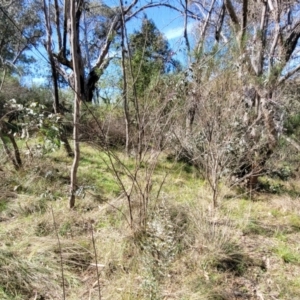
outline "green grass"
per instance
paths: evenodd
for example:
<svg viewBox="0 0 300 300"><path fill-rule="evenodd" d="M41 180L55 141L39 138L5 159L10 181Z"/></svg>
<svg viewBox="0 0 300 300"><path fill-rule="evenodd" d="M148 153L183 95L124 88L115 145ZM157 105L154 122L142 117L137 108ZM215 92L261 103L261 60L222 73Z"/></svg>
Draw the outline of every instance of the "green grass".
<svg viewBox="0 0 300 300"><path fill-rule="evenodd" d="M5 199L1 199L0 202L0 213L6 210L7 206L7 201Z"/></svg>
<svg viewBox="0 0 300 300"><path fill-rule="evenodd" d="M62 300L62 288L60 256L63 260L67 300L98 299L97 275L95 263L94 243L96 249L100 275L102 297L119 300L162 299L170 297L177 299L232 299L237 291L243 295L252 295L249 287L253 281L262 293L267 295L271 289L278 299L297 299L299 294L300 258L298 248L300 222L299 218L300 206L297 200L284 192L278 194L268 191L249 198L221 185L222 194L231 196L222 198L220 208L213 210L209 185L201 177L194 167L167 159L163 153L156 162L156 168L151 178L151 187L149 197L149 221L145 229L138 226L141 196L135 188L130 197L135 228L130 229L128 203L116 175L120 176L125 188L129 190L131 181L128 171L132 175L137 169L136 182L144 192L147 182L147 176L153 165L150 153L138 167L134 158L128 158L118 151L113 152L120 159L114 160L117 174L112 171L108 156L87 145L81 144L81 159L78 171L78 185L82 187L81 193L76 199L76 208L69 211L68 204L69 170L73 160L66 157L63 151L48 153L44 157L25 162L24 170L17 173L11 170L5 180L6 191L10 192L16 186L20 186L12 196L0 201L0 217L3 221L0 227L0 267L5 270L0 276L0 299L34 299L36 291L38 297L49 297ZM267 255L270 261L270 268L265 270L263 260ZM54 176L46 176L47 171L54 171ZM59 250L57 233L63 250ZM288 278L283 280L282 269Z"/></svg>
<svg viewBox="0 0 300 300"><path fill-rule="evenodd" d="M280 294L281 299L286 299L287 295L289 295L290 299L298 299L299 295L300 287L300 279L298 278L293 278L295 279L290 279L286 281L286 285L284 286L283 287ZM285 280L287 279L282 279Z"/></svg>
<svg viewBox="0 0 300 300"><path fill-rule="evenodd" d="M294 214L294 213L290 215L289 218L289 222L293 229L298 230L296 231L300 231L300 215L298 214Z"/></svg>
<svg viewBox="0 0 300 300"><path fill-rule="evenodd" d="M300 263L300 254L298 250L294 249L292 249L286 244L281 243L278 247L274 248L274 252L286 263L296 264L299 265Z"/></svg>
<svg viewBox="0 0 300 300"><path fill-rule="evenodd" d="M248 224L244 230L243 231L244 234L251 234L258 235L267 236L269 237L274 235L275 231L275 229L267 226L254 220L250 220Z"/></svg>

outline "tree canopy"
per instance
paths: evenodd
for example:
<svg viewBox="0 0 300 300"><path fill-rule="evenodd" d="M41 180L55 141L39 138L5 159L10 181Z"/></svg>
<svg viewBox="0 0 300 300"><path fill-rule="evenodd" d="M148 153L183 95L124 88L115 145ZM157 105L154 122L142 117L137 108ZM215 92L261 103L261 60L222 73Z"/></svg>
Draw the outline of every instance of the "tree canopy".
<svg viewBox="0 0 300 300"><path fill-rule="evenodd" d="M158 29L153 21L144 16L140 30L136 30L129 38L129 42L130 52L133 69L133 76L136 83L136 87L139 94L143 94L143 92L149 85L152 79L161 74L170 72L171 71L180 71L180 63L173 58L173 52L170 48L168 41Z"/></svg>

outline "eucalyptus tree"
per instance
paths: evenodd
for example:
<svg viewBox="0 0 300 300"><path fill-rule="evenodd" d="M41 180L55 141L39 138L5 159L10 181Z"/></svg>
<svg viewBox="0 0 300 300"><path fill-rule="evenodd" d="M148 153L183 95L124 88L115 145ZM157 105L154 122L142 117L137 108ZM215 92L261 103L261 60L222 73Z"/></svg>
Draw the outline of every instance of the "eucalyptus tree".
<svg viewBox="0 0 300 300"><path fill-rule="evenodd" d="M140 30L135 30L134 33L129 36L130 58L132 62L133 72L133 77L138 95L139 96L143 96L151 81L159 75L173 71L180 71L181 67L179 62L172 57L174 53L170 47L167 40L157 28L154 22L145 15L143 18Z"/></svg>
<svg viewBox="0 0 300 300"><path fill-rule="evenodd" d="M265 163L273 153L283 129L282 123L284 107L282 91L287 81L297 76L300 70L300 66L298 58L300 30L300 6L299 1L285 1L271 0L265 1L213 0L204 2L196 0L187 2L186 14L193 15L197 21L196 33L198 37L192 69L193 80L188 97L189 98L190 126L193 122L197 107L201 100L201 87L207 84L217 76L218 72L215 68L213 74L210 70L210 64L221 56L227 56L233 72L238 72L236 79L243 88L241 91L231 90L234 98L239 91L239 98L245 105L241 135L241 139L244 156L239 161L246 176L250 177L250 185L255 185L259 174L263 170ZM221 73L224 68L222 64L218 67Z"/></svg>
<svg viewBox="0 0 300 300"><path fill-rule="evenodd" d="M88 1L78 0L74 1L42 0L43 14L45 18L47 37L45 42L51 65L55 67L55 71L61 75L69 84L74 91L75 95L74 102L73 136L74 144L74 159L71 171L70 203L70 207L75 206L75 194L78 187L77 182L77 171L80 153L78 137L80 109L80 103L92 101L96 85L110 61L111 57L109 51L116 37L120 34L121 24L125 24L140 12L150 7L161 5L161 2L145 2L145 5L138 7L139 1L133 0L130 4L126 5L121 4L117 6L109 6L100 1Z"/></svg>
<svg viewBox="0 0 300 300"><path fill-rule="evenodd" d="M137 145L137 152L139 157L141 157L143 139L146 126L145 121L149 119L150 112L145 110L149 109L146 104L152 89L151 83L155 84L160 79L161 75L171 72L177 72L181 70L181 66L179 62L172 57L174 53L171 49L167 40L164 36L158 29L153 21L149 19L144 14L141 24L141 28L128 36L126 30L122 31L121 41L122 53L123 89L123 97L126 132L126 151L128 154L129 140L129 131L133 132L137 132L138 137L136 142L131 144ZM136 123L136 131L131 125ZM147 114L149 115L144 117L141 116ZM125 41L127 42L125 46Z"/></svg>
<svg viewBox="0 0 300 300"><path fill-rule="evenodd" d="M40 20L37 15L32 13L36 8L36 3L32 3L22 0L6 1L0 3L0 71L1 75L0 92L0 138L3 144L6 153L12 162L15 168L18 169L22 166L22 163L18 147L13 132L15 127L11 124L21 108L15 103L8 102L12 97L17 99L23 95L17 92L23 90L17 82L17 89L15 89L16 84L8 86L4 84L6 80L11 81L10 74L22 74L22 71L27 67L29 63L33 62L33 57L29 55L27 50L32 49L37 43L42 34L40 27ZM8 141L12 144L13 150L10 150Z"/></svg>
<svg viewBox="0 0 300 300"><path fill-rule="evenodd" d="M252 1L243 0L241 4L236 1L226 0L224 3L236 46L237 56L237 61L240 77L245 87L245 92L248 99L252 101L252 115L248 114L248 129L252 139L256 140L256 144L262 143L263 147L256 151L258 158L252 160L251 170L253 174L251 179L255 185L258 175L267 160L273 152L278 142L278 138L282 133L282 101L283 97L282 90L286 81L296 76L300 69L300 64L297 57L299 49L300 27L300 5L298 1L283 1L273 0L252 2Z"/></svg>
<svg viewBox="0 0 300 300"><path fill-rule="evenodd" d="M93 98L93 94L96 88L96 84L107 67L112 57L109 51L115 39L119 36L123 17L125 24L140 13L148 8L162 5L169 1L159 1L143 2L135 0L128 4L122 6L118 5L114 6L110 6L101 1L87 1L79 0L74 2L76 11L75 15L76 21L78 46L77 51L77 59L79 64L81 93L84 101L91 102ZM73 77L74 73L68 36L70 29L70 0L61 1L55 0L43 0L43 9L47 8L45 14L47 31L48 35L46 43L48 48L50 48L55 62L56 69L73 88L74 84Z"/></svg>
<svg viewBox="0 0 300 300"><path fill-rule="evenodd" d="M43 33L40 26L41 25L39 17L33 13L36 9L37 3L25 1L26 0L15 0L4 6L2 1L0 4L0 65L1 69L9 69L16 72L16 65L19 65L32 62L33 58L27 50L31 50L37 43Z"/></svg>

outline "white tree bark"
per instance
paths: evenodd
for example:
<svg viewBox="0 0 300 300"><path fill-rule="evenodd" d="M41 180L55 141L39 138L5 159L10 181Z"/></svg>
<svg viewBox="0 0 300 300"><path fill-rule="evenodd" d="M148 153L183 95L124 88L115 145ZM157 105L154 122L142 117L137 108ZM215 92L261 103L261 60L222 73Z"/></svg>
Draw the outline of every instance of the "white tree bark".
<svg viewBox="0 0 300 300"><path fill-rule="evenodd" d="M78 42L77 38L76 25L76 20L75 16L76 10L75 6L78 1L70 1L70 36L71 52L73 65L74 87L75 96L74 99L73 125L74 156L73 163L71 169L71 173L70 177L71 181L70 186L70 195L69 202L70 208L73 208L75 204L75 193L77 189L77 173L79 162L80 156L79 133L78 134L79 128L80 104L81 100L80 73L80 68L77 57Z"/></svg>

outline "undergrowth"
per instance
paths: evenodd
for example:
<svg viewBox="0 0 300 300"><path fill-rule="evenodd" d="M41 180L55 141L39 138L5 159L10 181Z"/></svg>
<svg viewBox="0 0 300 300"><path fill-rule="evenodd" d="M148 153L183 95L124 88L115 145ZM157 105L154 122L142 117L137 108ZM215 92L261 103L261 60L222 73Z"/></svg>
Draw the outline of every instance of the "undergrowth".
<svg viewBox="0 0 300 300"><path fill-rule="evenodd" d="M82 163L79 169L80 188L77 197L76 210L69 211L67 202L68 172L71 161L60 151L47 154L42 157L25 160L24 169L17 173L6 164L1 168L0 227L1 242L0 251L0 299L63 299L63 288L66 292L66 299L100 299L98 283L100 285L101 299L229 299L299 299L300 289L299 279L300 271L300 262L298 242L300 235L300 203L298 198L288 192L289 181L282 182L278 181L279 193L270 190L254 194L250 197L240 195L231 189L229 197L225 197L218 209L212 209L210 190L207 184L192 167L179 162L167 160L167 156L163 155L158 160L153 178L146 226L130 228L128 205L121 188L106 161L106 154L100 153L87 145L82 146ZM139 204L137 195L133 193L132 200L133 217L139 216ZM135 159L122 157L122 161L129 170L134 170ZM141 178L147 167L146 161L138 174ZM125 183L127 177L120 173Z"/></svg>

